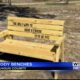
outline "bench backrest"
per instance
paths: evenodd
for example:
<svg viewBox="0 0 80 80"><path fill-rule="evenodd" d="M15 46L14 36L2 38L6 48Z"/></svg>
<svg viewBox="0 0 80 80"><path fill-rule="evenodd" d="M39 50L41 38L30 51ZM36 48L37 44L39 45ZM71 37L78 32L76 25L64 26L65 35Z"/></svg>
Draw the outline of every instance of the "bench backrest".
<svg viewBox="0 0 80 80"><path fill-rule="evenodd" d="M63 31L64 21L62 20L56 20L42 19L29 18L15 17L8 17L8 28L9 34L23 37L35 38L39 39L50 40L54 41L52 40L56 40L63 36Z"/></svg>

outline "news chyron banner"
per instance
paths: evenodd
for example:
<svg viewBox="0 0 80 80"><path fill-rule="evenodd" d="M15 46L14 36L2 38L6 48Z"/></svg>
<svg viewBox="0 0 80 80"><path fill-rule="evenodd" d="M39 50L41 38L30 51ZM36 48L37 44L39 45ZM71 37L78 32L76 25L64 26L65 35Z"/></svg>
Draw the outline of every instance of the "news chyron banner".
<svg viewBox="0 0 80 80"><path fill-rule="evenodd" d="M80 62L0 62L0 70L80 70Z"/></svg>

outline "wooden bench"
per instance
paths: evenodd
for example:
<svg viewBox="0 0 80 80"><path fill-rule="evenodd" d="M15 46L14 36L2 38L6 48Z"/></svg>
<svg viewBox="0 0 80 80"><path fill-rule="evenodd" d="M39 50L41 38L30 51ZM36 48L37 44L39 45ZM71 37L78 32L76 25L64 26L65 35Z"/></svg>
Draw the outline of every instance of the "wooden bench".
<svg viewBox="0 0 80 80"><path fill-rule="evenodd" d="M8 25L7 30L0 32L0 37L2 38L3 36L4 40L1 42L0 43L0 52L3 52L13 54L25 56L35 58L46 60L52 61L56 62L63 61L64 57L64 36L63 31L64 21L62 20L53 20L41 19L29 18L13 17L8 17ZM24 40L21 39L24 38Z"/></svg>

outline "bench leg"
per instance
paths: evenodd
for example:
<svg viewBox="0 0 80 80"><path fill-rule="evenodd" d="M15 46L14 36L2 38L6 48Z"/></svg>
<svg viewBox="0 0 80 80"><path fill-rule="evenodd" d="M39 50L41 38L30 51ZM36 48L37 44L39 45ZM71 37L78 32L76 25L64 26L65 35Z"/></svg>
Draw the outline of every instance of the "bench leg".
<svg viewBox="0 0 80 80"><path fill-rule="evenodd" d="M59 76L57 72L55 72L54 75L54 79L58 79L58 75Z"/></svg>
<svg viewBox="0 0 80 80"><path fill-rule="evenodd" d="M60 47L61 51L61 53L58 51L56 52L62 54L62 56L58 57L60 56L56 55L56 62L60 62L58 61L60 58L61 62L64 62L64 41L61 45L61 49ZM59 74L60 73L56 72L54 74L54 79L58 79L59 78Z"/></svg>
<svg viewBox="0 0 80 80"><path fill-rule="evenodd" d="M51 72L51 73L53 77L53 79L58 79L58 72Z"/></svg>
<svg viewBox="0 0 80 80"><path fill-rule="evenodd" d="M61 47L59 45L58 49L57 49L55 54L56 54L55 58L55 62L59 62L59 61L61 57L60 58L61 52ZM59 75L59 73L58 72L54 72L54 79L58 79Z"/></svg>
<svg viewBox="0 0 80 80"><path fill-rule="evenodd" d="M61 53L62 55L61 58L62 56L61 61L64 62L64 41L61 45Z"/></svg>

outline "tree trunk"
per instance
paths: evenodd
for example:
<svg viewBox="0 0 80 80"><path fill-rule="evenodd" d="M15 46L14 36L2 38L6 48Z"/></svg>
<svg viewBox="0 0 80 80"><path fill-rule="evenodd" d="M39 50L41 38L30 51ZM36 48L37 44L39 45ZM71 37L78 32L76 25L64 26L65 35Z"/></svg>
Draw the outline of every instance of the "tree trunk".
<svg viewBox="0 0 80 80"><path fill-rule="evenodd" d="M11 5L11 0L8 0L8 3L10 7Z"/></svg>
<svg viewBox="0 0 80 80"><path fill-rule="evenodd" d="M70 3L69 2L69 0L66 0L65 3L66 4Z"/></svg>

